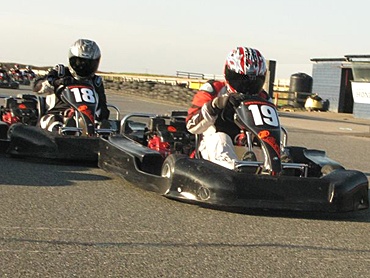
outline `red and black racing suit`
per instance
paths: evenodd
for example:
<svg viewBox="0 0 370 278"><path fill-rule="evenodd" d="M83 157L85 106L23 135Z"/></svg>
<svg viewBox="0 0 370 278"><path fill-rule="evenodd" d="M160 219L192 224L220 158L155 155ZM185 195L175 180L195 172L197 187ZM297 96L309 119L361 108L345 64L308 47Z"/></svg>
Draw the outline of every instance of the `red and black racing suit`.
<svg viewBox="0 0 370 278"><path fill-rule="evenodd" d="M233 139L240 131L237 125L232 121L227 119L231 119L230 114L235 111L225 111L225 115L222 117L215 115L211 112L214 110L210 108L212 100L217 97L228 93L225 82L213 80L209 80L204 84L202 86L196 94L194 95L191 106L188 110L188 115L186 120L188 129L191 133L196 134L201 134L204 132L212 125L216 128L216 132L223 132L227 134Z"/></svg>
<svg viewBox="0 0 370 278"><path fill-rule="evenodd" d="M197 147L200 154L205 159L230 169L234 169L239 158L235 152L234 145L234 140L240 132L240 128L234 123L234 119L235 108L238 104L239 95L231 97L232 94L239 94L234 92L228 92L227 86L224 82L211 80L206 82L194 96L192 101L192 105L189 109L186 121L188 132L195 134L202 134L202 139ZM213 100L217 97L222 97L227 94L230 96L227 102L222 110L216 110L212 105ZM268 100L267 92L261 91L258 95Z"/></svg>

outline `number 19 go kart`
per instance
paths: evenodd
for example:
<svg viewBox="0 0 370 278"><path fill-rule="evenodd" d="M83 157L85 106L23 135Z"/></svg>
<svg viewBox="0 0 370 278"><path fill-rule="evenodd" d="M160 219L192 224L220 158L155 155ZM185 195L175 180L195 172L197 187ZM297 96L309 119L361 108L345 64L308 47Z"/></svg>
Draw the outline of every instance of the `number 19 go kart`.
<svg viewBox="0 0 370 278"><path fill-rule="evenodd" d="M242 131L236 139L244 150L247 161L239 160L235 170L228 169L201 158L198 150L199 136L195 136L187 132L185 125L186 112L174 111L169 115L157 115L141 113L128 114L121 120L121 133L101 139L98 165L107 171L114 172L130 182L144 189L153 191L170 198L209 206L257 209L275 209L314 212L346 212L367 209L369 205L367 177L361 172L354 170L348 170L326 156L324 151L295 146L287 146L287 131L281 127L275 105L258 98L248 98L235 111L233 120Z"/></svg>

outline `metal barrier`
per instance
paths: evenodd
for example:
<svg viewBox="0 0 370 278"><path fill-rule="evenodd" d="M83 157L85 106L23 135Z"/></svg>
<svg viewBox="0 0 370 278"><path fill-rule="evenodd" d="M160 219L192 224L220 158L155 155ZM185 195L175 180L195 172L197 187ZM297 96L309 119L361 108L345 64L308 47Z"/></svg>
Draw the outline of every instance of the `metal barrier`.
<svg viewBox="0 0 370 278"><path fill-rule="evenodd" d="M185 77L189 79L196 78L204 79L204 76L206 75L199 73L188 72L182 71L176 71L176 76L179 77Z"/></svg>

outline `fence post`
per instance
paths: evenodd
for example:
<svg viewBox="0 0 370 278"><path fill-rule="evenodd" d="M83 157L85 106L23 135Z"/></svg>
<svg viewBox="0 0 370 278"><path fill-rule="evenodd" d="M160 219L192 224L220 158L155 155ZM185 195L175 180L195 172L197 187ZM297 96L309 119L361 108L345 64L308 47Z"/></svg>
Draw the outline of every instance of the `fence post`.
<svg viewBox="0 0 370 278"><path fill-rule="evenodd" d="M274 104L277 108L278 106L278 102L279 94L277 93L275 93Z"/></svg>

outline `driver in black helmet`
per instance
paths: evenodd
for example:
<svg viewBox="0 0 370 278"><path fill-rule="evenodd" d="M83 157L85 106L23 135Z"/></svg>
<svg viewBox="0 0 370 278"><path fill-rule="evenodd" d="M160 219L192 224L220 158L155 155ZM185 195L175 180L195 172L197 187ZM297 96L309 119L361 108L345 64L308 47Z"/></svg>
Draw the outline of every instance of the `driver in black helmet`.
<svg viewBox="0 0 370 278"><path fill-rule="evenodd" d="M68 67L61 64L58 65L48 73L46 79L50 86L54 87L55 102L51 104L52 107L47 111L47 115L43 116L40 120L40 125L41 127L50 131L57 131L63 124L63 113L70 108L69 105L63 102L60 97L61 87L86 82L92 83L99 98L99 105L96 114L98 122L109 119L109 111L107 107L105 91L102 78L95 74L98 68L100 62L101 54L99 47L94 41L86 39L79 39L69 48L69 63Z"/></svg>

